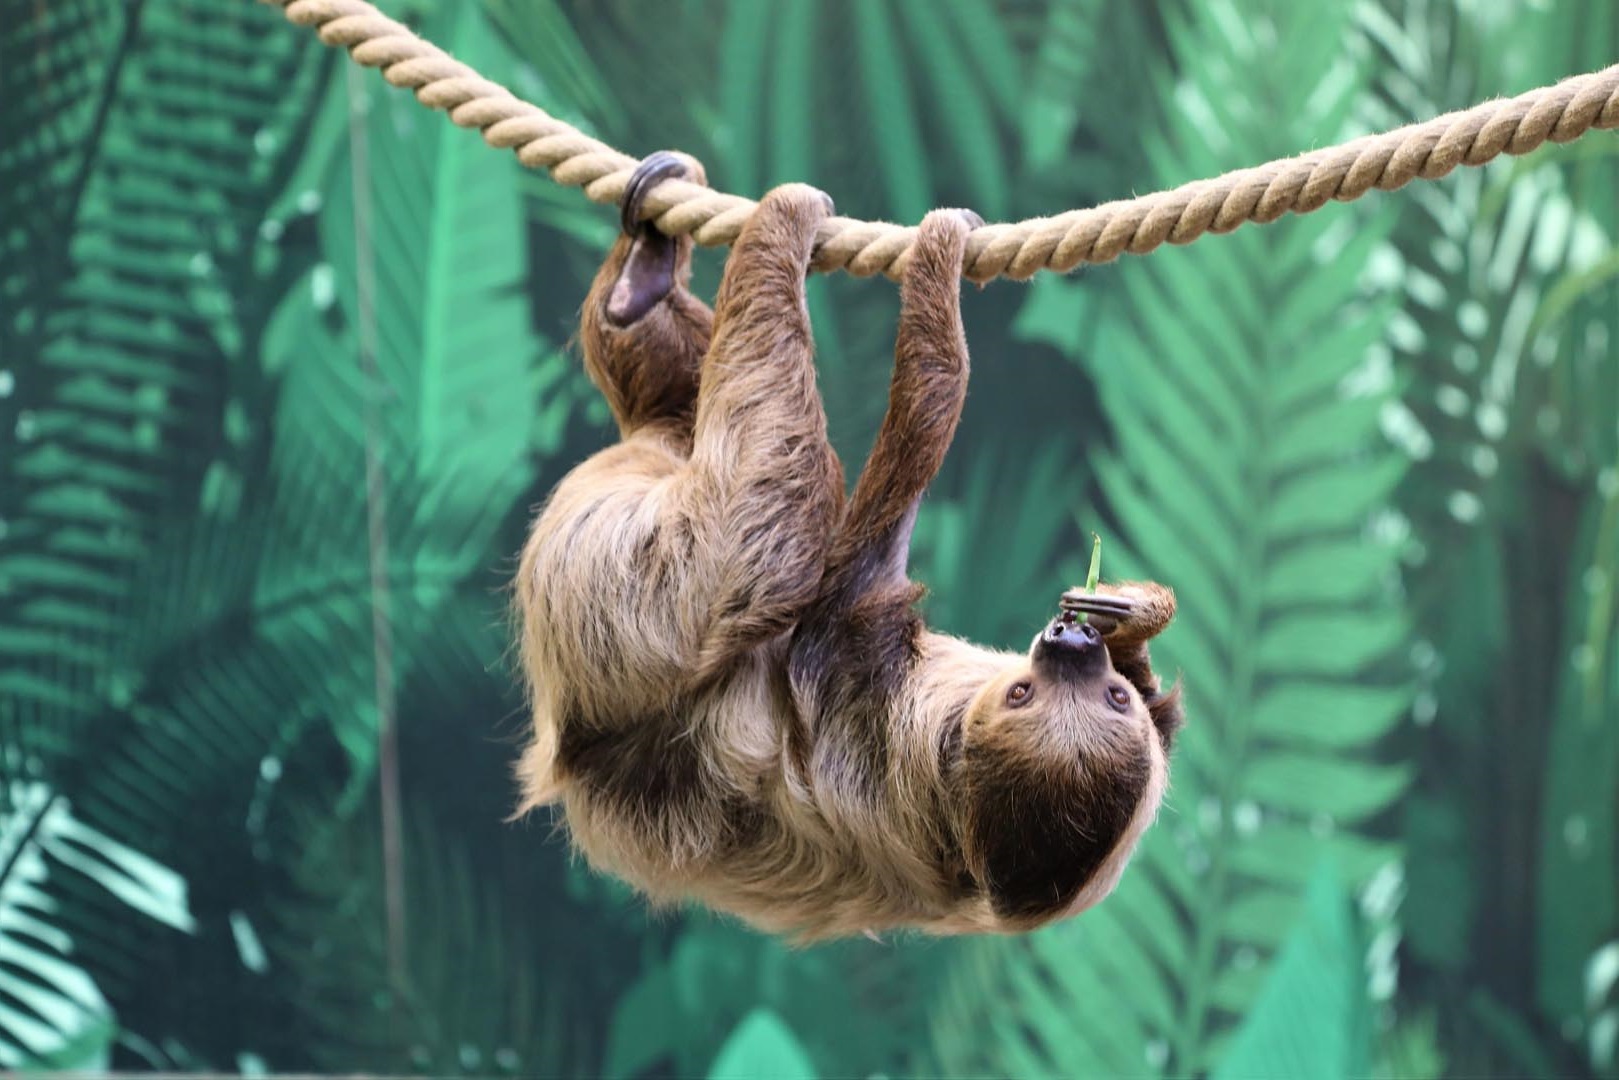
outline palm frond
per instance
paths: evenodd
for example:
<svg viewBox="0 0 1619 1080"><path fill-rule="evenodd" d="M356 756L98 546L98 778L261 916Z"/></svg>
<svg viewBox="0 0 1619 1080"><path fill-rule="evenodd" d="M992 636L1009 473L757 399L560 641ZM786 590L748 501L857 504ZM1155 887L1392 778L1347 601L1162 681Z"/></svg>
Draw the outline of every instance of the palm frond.
<svg viewBox="0 0 1619 1080"><path fill-rule="evenodd" d="M916 52L918 62L928 81L929 97L938 113L947 119L938 135L950 148L952 157L986 219L999 219L1007 213L1010 200L1004 160L1000 154L984 152L1004 142L991 107L993 90L985 94L983 71L992 69L989 63L978 69L950 36L948 26L936 9L918 0L901 0L898 8ZM973 44L974 51L986 50L1009 58L1011 51L996 28L986 41ZM998 82L990 78L987 83L992 89Z"/></svg>
<svg viewBox="0 0 1619 1080"><path fill-rule="evenodd" d="M1099 36L1101 4L1094 0L1052 0L1047 9L1038 51L1028 77L1028 94L1020 106L1024 163L1032 172L1048 169L1061 160L1080 119L1082 104L1076 90L1087 83L1096 54L1093 45Z"/></svg>
<svg viewBox="0 0 1619 1080"><path fill-rule="evenodd" d="M848 942L798 951L729 922L699 914L687 920L665 954L648 963L615 1007L602 1066L603 1076L625 1079L663 1068L677 1075L702 1075L725 1050L726 1042L761 1009L768 1009L787 1025L820 1075L866 1075L900 1069L914 1050L916 1033L925 1027L923 996L916 989L928 984L943 962L936 949L909 943Z"/></svg>
<svg viewBox="0 0 1619 1080"><path fill-rule="evenodd" d="M743 1020L722 1048L707 1074L710 1080L731 1080L735 1078L768 1076L782 1080L807 1080L820 1075L813 1067L791 1030L769 1010L759 1008Z"/></svg>
<svg viewBox="0 0 1619 1080"><path fill-rule="evenodd" d="M262 216L298 143L325 62L269 30L276 16L265 10L150 0L142 3L43 5L3 28L7 76L49 87L47 95L21 94L46 109L40 116L25 108L1 150L4 194L6 318L0 326L0 352L19 374L0 407L0 514L8 523L0 574L13 584L0 601L0 633L8 660L1 672L3 739L49 767L80 737L118 682L130 586L165 514L209 499L211 481L241 468L239 433L209 407L209 391L240 390L254 375L241 361L265 311L254 298L278 256L260 242ZM249 41L258 42L253 64L241 63Z"/></svg>
<svg viewBox="0 0 1619 1080"><path fill-rule="evenodd" d="M240 468L227 473L230 499L153 534L138 568L119 580L112 686L87 714L99 733L61 772L86 820L120 838L136 838L187 873L206 873L209 860L249 855L267 843L257 805L266 771L328 731L344 752L349 802L365 792L376 741L370 541L364 502L367 406L375 389L359 377L352 204L345 143L343 90L334 88L303 163L285 168L299 192L271 213L313 215L325 262L292 281L259 341L264 360L249 382L270 422L241 434ZM400 681L473 653L472 671L497 668L504 643L495 550L536 471L529 461L536 405L559 384L566 362L531 331L522 285L527 256L516 164L494 170L477 140L403 104L397 115L379 107L368 118L375 182L402 186L396 204L376 212L381 367L389 396L377 405L387 501L385 573L392 582L395 666ZM471 9L463 9L449 41L481 63L495 46ZM203 849L190 831L200 806L247 827L214 835ZM470 593L480 612L467 635L456 635L445 616ZM228 1032L205 1032L204 1057L223 1057Z"/></svg>
<svg viewBox="0 0 1619 1080"><path fill-rule="evenodd" d="M302 1050L325 1072L381 1071L445 1076L564 1075L590 1071L591 1051L568 1018L580 1006L532 931L528 911L512 907L521 894L511 879L474 865L460 837L449 833L426 801L410 804L405 825L404 908L411 928L403 973L390 973L386 943L380 825L369 809L339 822L326 819L324 808L306 807L297 815L306 846L294 872L300 894L276 904L265 917L268 942L266 962L299 989L293 1024Z"/></svg>
<svg viewBox="0 0 1619 1080"><path fill-rule="evenodd" d="M1213 1080L1311 1077L1348 1079L1365 1075L1369 1062L1371 1043L1370 1013L1364 970L1364 950L1349 901L1329 863L1322 863L1312 874L1297 923L1281 947L1265 986L1211 1076Z"/></svg>
<svg viewBox="0 0 1619 1080"><path fill-rule="evenodd" d="M132 912L184 933L194 930L185 883L176 873L77 820L67 799L43 783L13 779L0 795L0 926L6 930L0 944L0 1067L15 1069L45 1064L91 1070L105 1069L117 1022L111 1007L91 976L80 966L75 937L62 912L62 880L80 876Z"/></svg>
<svg viewBox="0 0 1619 1080"><path fill-rule="evenodd" d="M903 63L891 13L885 4L856 4L853 14L860 24L855 38L861 50L859 65L874 131L875 157L887 190L887 202L901 220L919 221L933 205L930 177L918 164L926 159L911 90L903 76Z"/></svg>

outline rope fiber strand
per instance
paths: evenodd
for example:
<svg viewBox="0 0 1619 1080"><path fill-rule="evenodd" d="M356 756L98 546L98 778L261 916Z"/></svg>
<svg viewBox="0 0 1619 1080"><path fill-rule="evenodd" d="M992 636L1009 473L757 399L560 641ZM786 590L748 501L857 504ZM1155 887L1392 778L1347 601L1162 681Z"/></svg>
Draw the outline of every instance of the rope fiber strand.
<svg viewBox="0 0 1619 1080"><path fill-rule="evenodd" d="M1547 142L1566 143L1593 129L1619 128L1619 64L1524 93L1393 130L1156 193L1036 219L979 227L969 238L964 276L980 283L1002 276L1022 280L1041 270L1065 272L1083 263L1107 263L1124 253L1145 254L1165 243L1185 244L1208 232L1227 233L1245 222L1270 222L1289 212L1306 214L1332 201L1353 201L1372 189L1396 190L1414 179L1439 179L1460 165L1480 166L1502 154L1523 155ZM524 166L547 169L558 183L582 188L588 199L617 205L637 160L581 132L474 71L363 0L260 0L282 8L288 21L314 29L326 45L346 47L355 62L380 69L389 84L413 90L422 104L446 111L455 125L479 129L490 146L513 149ZM757 204L751 200L670 177L648 191L647 215L667 235L689 235L701 246L731 245ZM844 270L858 276L901 276L916 228L833 216L821 228L812 265L818 271Z"/></svg>

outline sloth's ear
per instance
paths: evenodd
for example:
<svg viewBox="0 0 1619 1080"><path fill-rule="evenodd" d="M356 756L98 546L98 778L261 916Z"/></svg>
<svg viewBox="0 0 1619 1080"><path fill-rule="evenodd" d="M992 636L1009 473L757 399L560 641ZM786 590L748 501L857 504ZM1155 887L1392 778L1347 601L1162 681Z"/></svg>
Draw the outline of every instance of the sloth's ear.
<svg viewBox="0 0 1619 1080"><path fill-rule="evenodd" d="M1152 723L1159 734L1162 745L1166 753L1170 751L1177 733L1184 723L1185 713L1181 684L1178 682L1165 693L1155 693L1146 697L1146 703Z"/></svg>

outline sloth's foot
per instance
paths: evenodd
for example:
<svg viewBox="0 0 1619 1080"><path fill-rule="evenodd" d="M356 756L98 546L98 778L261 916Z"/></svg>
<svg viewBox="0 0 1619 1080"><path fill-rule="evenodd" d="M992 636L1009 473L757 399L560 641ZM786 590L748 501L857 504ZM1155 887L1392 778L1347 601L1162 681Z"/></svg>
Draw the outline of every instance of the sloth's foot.
<svg viewBox="0 0 1619 1080"><path fill-rule="evenodd" d="M670 294L675 286L683 255L680 240L664 235L650 223L642 220L643 203L648 192L667 177L680 177L699 184L707 182L702 169L695 159L668 151L660 151L646 157L635 170L626 186L621 205L621 228L633 240L622 270L607 300L606 317L611 324L622 327L635 323Z"/></svg>
<svg viewBox="0 0 1619 1080"><path fill-rule="evenodd" d="M1072 619L1084 615L1110 646L1144 642L1159 634L1173 618L1176 606L1173 590L1153 582L1128 582L1115 585L1099 584L1093 593L1078 588L1065 591L1059 604L1065 619Z"/></svg>

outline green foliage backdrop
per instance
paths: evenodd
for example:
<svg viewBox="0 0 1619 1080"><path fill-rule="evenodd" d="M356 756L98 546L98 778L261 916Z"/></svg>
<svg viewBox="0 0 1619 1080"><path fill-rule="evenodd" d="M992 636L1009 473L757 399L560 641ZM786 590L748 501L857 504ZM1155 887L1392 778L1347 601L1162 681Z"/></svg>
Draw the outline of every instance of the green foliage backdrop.
<svg viewBox="0 0 1619 1080"><path fill-rule="evenodd" d="M1619 167L1613 135L1072 276L967 290L975 375L962 432L918 526L914 561L935 623L993 644L1021 643L1063 587L1083 579L1091 529L1105 536L1108 576L1149 574L1178 588L1183 614L1159 650L1187 682L1190 717L1166 810L1113 899L1083 918L1020 939L858 941L799 951L698 911L659 915L570 859L545 820L511 825L509 761L522 724L502 592L531 507L611 430L569 344L580 299L614 229L613 214L518 167L248 0L0 0L0 1057L0 1067L614 1076L1619 1076ZM690 149L722 188L753 194L789 178L820 184L852 215L914 221L935 204L1017 219L1213 174L1598 68L1619 57L1619 9L1606 0L1170 0L1154 5L1057 0L396 0L385 7L484 72L624 150ZM880 417L897 302L889 283L832 278L811 283L823 389L839 449L857 461ZM389 949L378 728L396 708L405 949ZM698 285L712 288L723 254L703 252Z"/></svg>

